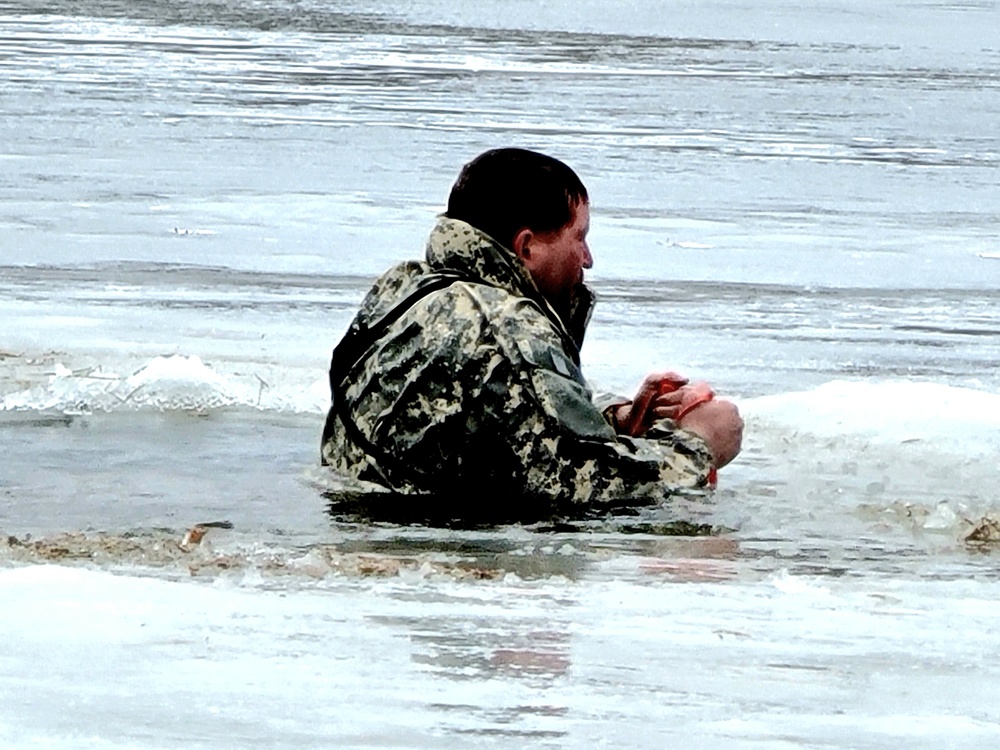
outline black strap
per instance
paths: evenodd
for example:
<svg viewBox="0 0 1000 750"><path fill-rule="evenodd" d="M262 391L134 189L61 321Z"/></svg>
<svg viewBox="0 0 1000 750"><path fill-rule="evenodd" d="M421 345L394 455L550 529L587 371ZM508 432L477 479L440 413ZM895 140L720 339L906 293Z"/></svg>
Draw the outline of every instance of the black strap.
<svg viewBox="0 0 1000 750"><path fill-rule="evenodd" d="M335 414L342 424L347 435L354 443L384 466L392 466L394 471L406 475L423 489L430 478L373 443L359 429L351 414L346 392L346 378L351 369L369 353L378 341L398 319L419 301L430 294L467 279L457 273L441 271L424 276L419 280L417 288L373 324L368 326L361 324L350 329L333 351L329 375L333 404L324 432L323 440L324 444L332 431L332 418Z"/></svg>

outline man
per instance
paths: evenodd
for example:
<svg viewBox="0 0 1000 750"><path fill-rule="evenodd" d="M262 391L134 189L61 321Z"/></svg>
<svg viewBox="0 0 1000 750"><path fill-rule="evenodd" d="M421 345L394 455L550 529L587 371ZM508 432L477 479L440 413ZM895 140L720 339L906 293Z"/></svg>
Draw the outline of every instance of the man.
<svg viewBox="0 0 1000 750"><path fill-rule="evenodd" d="M334 354L330 374L333 401L322 440L322 461L340 474L431 504L446 498L460 514L479 515L485 507L581 511L606 505L656 502L677 491L710 485L715 471L739 453L743 425L735 406L671 373L647 377L635 399L596 403L580 369L579 350L595 297L582 280L593 261L587 242L590 206L586 189L572 169L554 158L522 149L498 149L482 154L464 167L450 194L447 210L429 237L425 262L403 262L378 279Z"/></svg>

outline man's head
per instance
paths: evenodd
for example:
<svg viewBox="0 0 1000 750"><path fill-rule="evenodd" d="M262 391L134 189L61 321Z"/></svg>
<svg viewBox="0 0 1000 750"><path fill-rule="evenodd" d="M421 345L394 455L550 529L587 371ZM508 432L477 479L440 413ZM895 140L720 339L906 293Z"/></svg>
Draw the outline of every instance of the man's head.
<svg viewBox="0 0 1000 750"><path fill-rule="evenodd" d="M592 259L586 243L586 234L589 227L589 204L586 188L571 168L554 158L524 149L505 148L485 152L465 165L451 191L446 216L469 223L510 249L526 267L542 294L558 308L564 308L577 285L583 282L583 269L591 267Z"/></svg>

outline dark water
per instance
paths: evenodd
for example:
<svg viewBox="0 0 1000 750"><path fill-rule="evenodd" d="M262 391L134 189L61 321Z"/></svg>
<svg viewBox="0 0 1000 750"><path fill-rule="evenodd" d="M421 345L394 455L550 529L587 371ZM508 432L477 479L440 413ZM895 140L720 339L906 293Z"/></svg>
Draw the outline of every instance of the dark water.
<svg viewBox="0 0 1000 750"><path fill-rule="evenodd" d="M996 3L870 5L842 0L808 9L735 3L669 9L638 1L619 15L596 3L539 7L513 2L484 11L445 3L7 3L0 5L2 262L4 436L11 445L5 522L11 530L152 526L220 512L254 528L326 528L308 473L314 465L315 429L327 401L323 374L330 351L371 277L396 260L415 256L461 162L484 148L507 143L541 148L567 159L588 182L594 205L595 285L603 296L583 357L595 386L628 393L647 371L672 366L738 399L753 426L744 460L727 473L736 498L752 487L784 487L774 447L786 441L808 463L811 440L832 439L837 464L852 467L874 455L858 486L909 486L895 471L901 446L940 447L915 488L879 502L944 503L964 522L991 510L992 473L970 472L972 502L954 500L954 460L994 459L1000 333L995 302L1000 273L996 244L998 53L991 33ZM831 503L825 492L844 489L843 470L821 468L823 504L853 514L858 497ZM756 533L776 534L801 498L791 495ZM809 527L845 541L855 532L842 516ZM741 529L751 516L738 506L720 509L719 521Z"/></svg>

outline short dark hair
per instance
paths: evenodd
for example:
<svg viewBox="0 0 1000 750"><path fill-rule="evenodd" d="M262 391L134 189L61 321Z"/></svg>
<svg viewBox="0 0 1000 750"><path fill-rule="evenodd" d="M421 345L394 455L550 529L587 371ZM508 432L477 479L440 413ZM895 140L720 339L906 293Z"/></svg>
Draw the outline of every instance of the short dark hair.
<svg viewBox="0 0 1000 750"><path fill-rule="evenodd" d="M537 233L557 231L570 223L576 206L588 200L586 188L573 170L558 159L533 151L516 148L501 148L484 152L464 166L450 193L446 215L450 218L465 221L510 249L517 232L526 227Z"/></svg>

